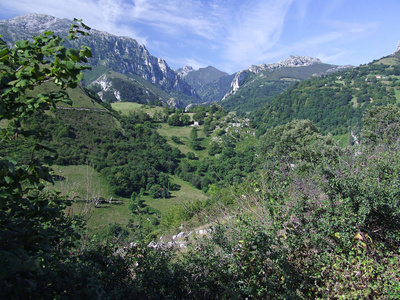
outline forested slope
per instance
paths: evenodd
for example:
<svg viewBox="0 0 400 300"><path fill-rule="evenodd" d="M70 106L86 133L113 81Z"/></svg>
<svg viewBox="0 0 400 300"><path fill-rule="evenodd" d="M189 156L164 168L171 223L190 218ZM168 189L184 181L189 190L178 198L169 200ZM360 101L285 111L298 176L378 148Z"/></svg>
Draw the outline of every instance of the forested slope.
<svg viewBox="0 0 400 300"><path fill-rule="evenodd" d="M281 94L273 99L254 114L254 118L261 132L265 132L267 128L286 123L294 119L310 119L325 133L329 132L335 135L345 134L350 130L357 131L362 125L361 119L364 111L372 106L398 103L400 99L400 62L395 56L390 56L366 65L350 69L319 78L315 77L309 80L297 83Z"/></svg>

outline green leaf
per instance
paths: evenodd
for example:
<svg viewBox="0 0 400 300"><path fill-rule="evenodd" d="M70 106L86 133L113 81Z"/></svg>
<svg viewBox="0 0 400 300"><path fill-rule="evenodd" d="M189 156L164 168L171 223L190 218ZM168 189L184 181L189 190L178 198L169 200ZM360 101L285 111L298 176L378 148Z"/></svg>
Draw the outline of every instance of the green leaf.
<svg viewBox="0 0 400 300"><path fill-rule="evenodd" d="M10 184L14 182L14 179L13 178L9 176L5 176L4 178L7 184Z"/></svg>
<svg viewBox="0 0 400 300"><path fill-rule="evenodd" d="M26 48L29 43L28 41L22 40L23 41L19 41L15 42L15 45L18 49L19 48L23 49Z"/></svg>
<svg viewBox="0 0 400 300"><path fill-rule="evenodd" d="M89 30L91 30L91 28L80 21L80 23L84 29Z"/></svg>
<svg viewBox="0 0 400 300"><path fill-rule="evenodd" d="M72 61L68 61L65 63L65 67L66 66L68 70L74 70L75 68L75 63Z"/></svg>
<svg viewBox="0 0 400 300"><path fill-rule="evenodd" d="M79 81L83 80L84 76L84 74L83 73L79 73L77 76L77 80Z"/></svg>

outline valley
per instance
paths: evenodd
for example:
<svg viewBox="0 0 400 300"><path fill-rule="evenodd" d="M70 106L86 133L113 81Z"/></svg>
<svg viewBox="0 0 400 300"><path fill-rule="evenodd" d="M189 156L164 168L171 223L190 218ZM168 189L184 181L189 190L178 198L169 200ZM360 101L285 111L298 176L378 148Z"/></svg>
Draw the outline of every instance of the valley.
<svg viewBox="0 0 400 300"><path fill-rule="evenodd" d="M11 298L21 296L15 288L22 282L34 299L45 289L50 298L80 299L89 297L124 299L241 299L397 298L400 293L399 260L400 232L400 51L357 67L328 65L312 57L291 56L276 63L253 66L230 75L211 66L197 70L187 66L174 72L163 59L153 56L134 40L90 29L80 22L34 14L0 22L0 28L4 33L0 41L1 138L0 161L0 266L0 296ZM183 236L184 245L170 243L182 232L197 232L201 229L203 233ZM80 38L65 41L53 33Z"/></svg>

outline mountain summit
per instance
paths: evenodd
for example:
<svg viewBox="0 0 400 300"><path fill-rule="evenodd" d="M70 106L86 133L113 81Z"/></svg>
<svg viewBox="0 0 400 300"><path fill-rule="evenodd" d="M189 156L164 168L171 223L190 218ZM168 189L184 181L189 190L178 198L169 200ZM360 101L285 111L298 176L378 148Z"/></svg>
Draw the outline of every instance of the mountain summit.
<svg viewBox="0 0 400 300"><path fill-rule="evenodd" d="M399 40L396 51L393 53L396 53L400 51L400 42Z"/></svg>
<svg viewBox="0 0 400 300"><path fill-rule="evenodd" d="M297 69L296 72L287 72L283 71L279 72L274 72L274 80L278 80L282 78L290 78L294 80L302 80L307 78L315 73L323 72L333 67L332 65L328 65L323 63L320 59L304 56L291 55L284 60L274 63L269 64L253 65L247 69L240 71L236 73L234 78L231 83L231 87L228 93L226 93L222 100L224 100L230 96L235 94L242 85L246 78L248 78L249 74L257 74L262 73L266 80L271 74L271 72L279 70L284 70L292 68L303 68L305 72L301 72ZM317 65L318 67L314 68L310 68ZM310 67L306 69L306 67Z"/></svg>
<svg viewBox="0 0 400 300"><path fill-rule="evenodd" d="M247 69L249 71L255 73L257 73L261 71L279 69L277 68L296 67L300 67L309 66L315 64L323 64L321 60L317 58L307 57L309 56L302 56L292 55L290 56L284 60L280 61L276 63L267 64L263 64L256 66L254 66L254 65Z"/></svg>
<svg viewBox="0 0 400 300"><path fill-rule="evenodd" d="M189 66L185 66L185 67L177 69L174 71L177 73L181 76L184 77L190 73L196 71L192 68L194 67Z"/></svg>

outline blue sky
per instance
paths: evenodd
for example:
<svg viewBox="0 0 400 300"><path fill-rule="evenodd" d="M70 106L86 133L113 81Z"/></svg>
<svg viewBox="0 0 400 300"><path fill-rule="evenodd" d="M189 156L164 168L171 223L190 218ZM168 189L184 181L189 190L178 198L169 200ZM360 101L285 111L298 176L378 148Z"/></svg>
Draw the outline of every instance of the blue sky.
<svg viewBox="0 0 400 300"><path fill-rule="evenodd" d="M141 44L145 45L153 56L164 58L172 69L189 65L195 68L211 65L225 72L232 73L247 68L253 64L272 63L284 59L290 55L298 55L316 57L327 63L342 65L347 64L360 65L394 52L400 39L400 1L393 0L231 0L104 0L0 0L0 19L7 19L28 13L43 13L62 18L80 18L88 25L96 29L134 38Z"/></svg>

